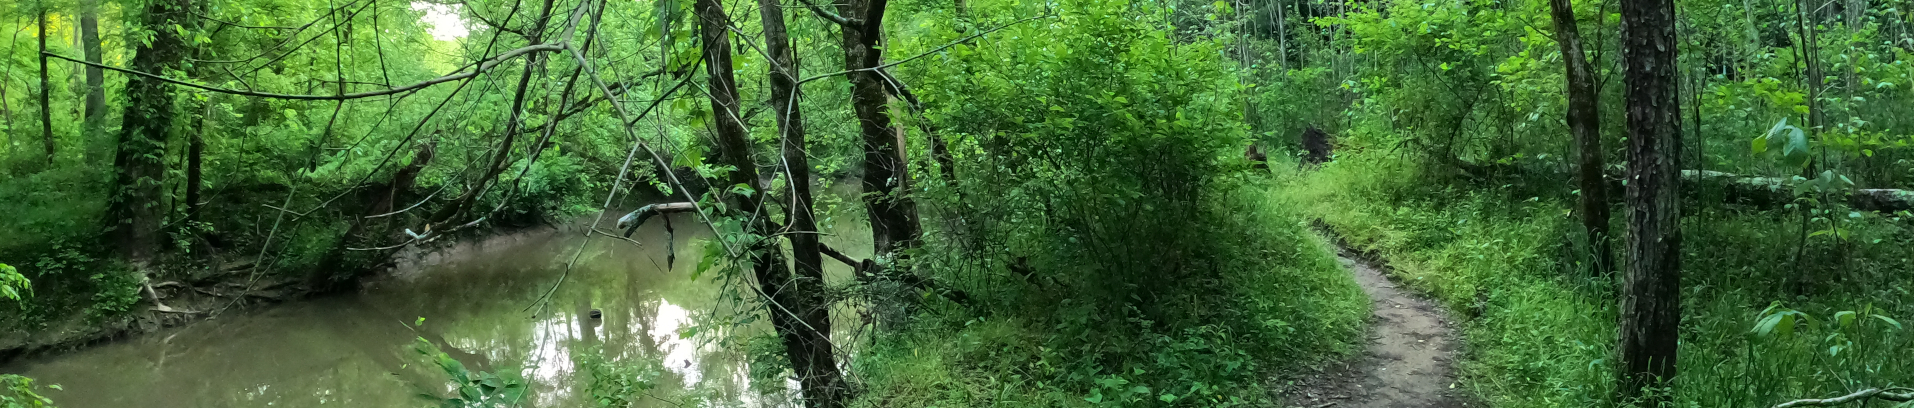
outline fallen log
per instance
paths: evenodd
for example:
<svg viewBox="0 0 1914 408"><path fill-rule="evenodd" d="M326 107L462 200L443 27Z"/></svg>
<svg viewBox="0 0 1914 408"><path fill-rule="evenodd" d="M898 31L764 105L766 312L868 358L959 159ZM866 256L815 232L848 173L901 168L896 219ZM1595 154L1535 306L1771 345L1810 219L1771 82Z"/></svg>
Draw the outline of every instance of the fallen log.
<svg viewBox="0 0 1914 408"><path fill-rule="evenodd" d="M1759 208L1775 208L1794 202L1796 195L1790 178L1746 176L1726 172L1703 170L1682 170L1682 177L1685 192L1691 197L1702 191L1718 191L1726 203L1747 205ZM1914 209L1914 190L1869 188L1830 192L1831 199L1842 201L1855 210L1889 213ZM1612 174L1608 177L1611 191L1624 191L1623 178ZM1620 199L1624 194L1611 194L1611 198Z"/></svg>

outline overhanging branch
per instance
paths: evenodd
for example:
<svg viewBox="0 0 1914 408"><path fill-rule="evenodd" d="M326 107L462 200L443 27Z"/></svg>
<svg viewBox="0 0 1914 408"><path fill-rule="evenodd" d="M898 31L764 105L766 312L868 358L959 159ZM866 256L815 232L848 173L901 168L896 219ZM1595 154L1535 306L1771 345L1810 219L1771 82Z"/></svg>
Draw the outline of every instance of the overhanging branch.
<svg viewBox="0 0 1914 408"><path fill-rule="evenodd" d="M957 45L969 42L982 36L1022 23L1039 19L1055 17L1055 15L1041 15L1015 21L972 35L905 59L890 63L872 67L841 71L808 77L798 82L799 85L819 79L865 71L877 71L925 57Z"/></svg>
<svg viewBox="0 0 1914 408"><path fill-rule="evenodd" d="M496 57L480 62L472 71L439 77L404 86L382 90L347 94L329 95L309 95L268 93L221 88L168 78L161 75L114 67L72 58L50 52L42 53L47 56L85 65L213 92L245 96L279 99L300 100L344 100L368 98L410 92L436 85L475 77L497 67L505 61L537 52L556 52L564 50L566 45L558 43L549 43L523 47L505 52Z"/></svg>
<svg viewBox="0 0 1914 408"><path fill-rule="evenodd" d="M853 19L844 17L828 11L820 7L810 0L800 0L807 8L820 17L832 22L851 29L856 29L862 27L863 21L859 19Z"/></svg>

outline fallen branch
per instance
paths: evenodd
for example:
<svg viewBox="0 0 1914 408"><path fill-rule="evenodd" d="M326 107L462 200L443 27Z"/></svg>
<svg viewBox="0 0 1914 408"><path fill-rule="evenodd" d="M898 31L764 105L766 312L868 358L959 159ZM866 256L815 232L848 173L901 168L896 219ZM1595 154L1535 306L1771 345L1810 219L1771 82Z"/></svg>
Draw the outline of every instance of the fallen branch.
<svg viewBox="0 0 1914 408"><path fill-rule="evenodd" d="M1785 408L1815 406L1826 406L1843 404L1856 401L1862 401L1870 399L1879 399L1888 401L1901 402L1914 401L1914 388L1898 387L1891 387L1886 389L1876 388L1869 388L1839 397L1823 399L1803 399L1782 403L1774 406L1774 408Z"/></svg>
<svg viewBox="0 0 1914 408"><path fill-rule="evenodd" d="M671 213L692 212L697 211L697 207L692 202L676 202L646 205L620 218L616 228L624 230L623 237L628 238L647 220L658 215Z"/></svg>

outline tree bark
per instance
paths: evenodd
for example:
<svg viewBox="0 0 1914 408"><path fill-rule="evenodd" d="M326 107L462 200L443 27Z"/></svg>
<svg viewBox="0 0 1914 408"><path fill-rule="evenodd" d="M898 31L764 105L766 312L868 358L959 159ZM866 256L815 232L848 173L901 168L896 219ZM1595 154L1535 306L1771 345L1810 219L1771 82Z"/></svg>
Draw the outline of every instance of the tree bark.
<svg viewBox="0 0 1914 408"><path fill-rule="evenodd" d="M37 25L39 57L39 71L40 86L39 101L41 109L42 134L44 142L44 148L47 162L50 166L55 160L55 142L52 128L50 99L51 89L47 52L47 21L48 17L42 0L38 14Z"/></svg>
<svg viewBox="0 0 1914 408"><path fill-rule="evenodd" d="M800 109L797 103L799 62L795 58L784 19L784 8L779 0L758 0L767 50L772 63L768 73L771 92L771 101L782 138L782 167L787 175L790 192L790 206L786 209L790 232L785 235L791 244L796 278L778 291L790 291L804 307L798 317L814 328L829 327L828 301L823 298L824 288L821 247L816 221L805 130ZM841 374L837 371L828 341L829 331L818 332L811 336L796 336L803 331L791 331L782 336L801 383L812 383L828 388L828 392L806 393L807 407L836 407L844 404Z"/></svg>
<svg viewBox="0 0 1914 408"><path fill-rule="evenodd" d="M84 127L90 134L99 130L106 115L103 69L89 65L84 68L86 88L84 110ZM99 5L97 0L88 0L83 2L80 19L81 40L85 59L95 64L102 64L102 50L98 27L98 11Z"/></svg>
<svg viewBox="0 0 1914 408"><path fill-rule="evenodd" d="M158 250L160 228L164 214L159 213L165 169L164 157L169 131L175 118L172 87L163 81L130 75L126 89L128 101L119 133L115 161L115 189L109 205L105 223L108 228L107 237L119 254L138 265L148 263ZM179 68L186 53L186 45L175 29L155 29L151 41L136 48L132 63L136 71L157 73ZM190 30L196 26L190 12L191 0L156 0L148 3L142 12L142 25L149 27L172 27L177 24Z"/></svg>
<svg viewBox="0 0 1914 408"><path fill-rule="evenodd" d="M188 131L188 150L185 173L186 178L185 193L185 221L199 221L199 215L203 182L203 169L202 162L204 146L203 133L210 128L207 118L210 114L213 105L211 99L200 103L202 107L199 117L202 125L195 129Z"/></svg>
<svg viewBox="0 0 1914 408"><path fill-rule="evenodd" d="M842 26L845 61L846 76L852 85L852 104L860 125L864 156L862 181L863 197L870 221L875 255L897 261L901 250L912 248L922 232L914 202L907 196L909 179L908 162L903 159L903 146L892 127L882 78L878 72L868 69L880 65L882 56L877 44L887 0L849 0L839 4L839 15L861 19L861 24Z"/></svg>
<svg viewBox="0 0 1914 408"><path fill-rule="evenodd" d="M807 408L836 408L846 405L849 393L835 359L830 336L829 304L823 300L821 262L815 234L804 233L805 227L796 227L799 231L790 234L800 268L799 275L794 278L774 240L763 240L747 249L758 285L770 304L767 312L784 345L797 376ZM749 196L729 195L730 207L746 215L760 213L767 186L759 179L742 118L732 63L729 19L718 0L695 0L693 8L698 17L714 121L721 157L737 170L730 172L730 183L749 186L759 193ZM796 154L799 161L784 163L792 175L793 198L807 201L809 178L797 179L802 158L802 128L792 96L796 91L795 66L782 18L782 8L776 0L760 0L772 64L773 106L778 108L778 120L785 135L785 160ZM752 224L744 226L758 235L772 236L767 217L747 216ZM812 222L809 203L801 201L790 214Z"/></svg>
<svg viewBox="0 0 1914 408"><path fill-rule="evenodd" d="M1628 215L1627 273L1624 277L1619 332L1620 366L1618 396L1622 402L1654 407L1668 401L1668 392L1643 392L1646 387L1665 388L1676 374L1680 311L1680 211L1679 207L1680 113L1676 92L1677 46L1674 30L1674 8L1672 0L1625 0L1621 2L1625 95L1629 157L1626 192Z"/></svg>
<svg viewBox="0 0 1914 408"><path fill-rule="evenodd" d="M1609 211L1606 184L1603 174L1605 159L1600 137L1599 94L1595 86L1595 79L1583 49L1571 0L1550 0L1550 6L1565 64L1566 94L1568 102L1566 120L1578 151L1577 183L1580 190L1578 210L1592 253L1594 272L1605 276L1613 273L1612 254L1609 238Z"/></svg>

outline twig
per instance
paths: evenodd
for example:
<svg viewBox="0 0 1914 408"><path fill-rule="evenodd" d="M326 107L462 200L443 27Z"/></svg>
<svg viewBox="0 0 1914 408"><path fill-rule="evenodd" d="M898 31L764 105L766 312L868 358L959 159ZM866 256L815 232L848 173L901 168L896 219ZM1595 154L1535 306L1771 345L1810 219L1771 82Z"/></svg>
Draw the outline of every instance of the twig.
<svg viewBox="0 0 1914 408"><path fill-rule="evenodd" d="M1914 401L1914 388L1898 387L1891 387L1886 389L1876 388L1869 388L1839 397L1824 399L1802 399L1775 405L1774 408L1786 408L1812 406L1825 406L1836 405L1875 398L1883 400L1899 402Z"/></svg>
<svg viewBox="0 0 1914 408"><path fill-rule="evenodd" d="M819 79L859 72L880 70L912 61L970 41L985 35L1022 23L1039 19L1057 17L1052 14L1026 18L1009 23L972 35L905 59L890 63L872 67L841 71L809 77L799 81L798 85Z"/></svg>

